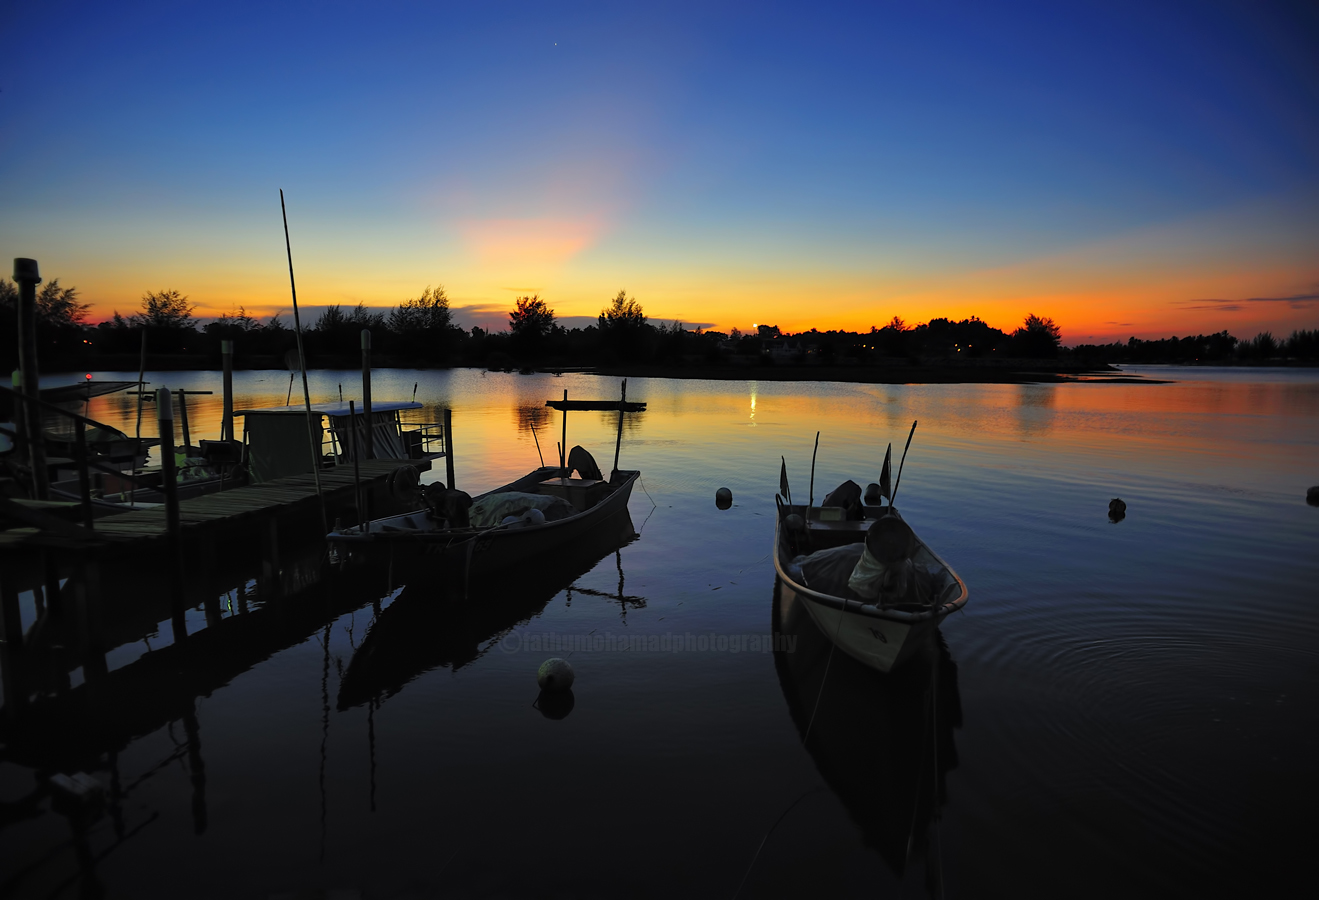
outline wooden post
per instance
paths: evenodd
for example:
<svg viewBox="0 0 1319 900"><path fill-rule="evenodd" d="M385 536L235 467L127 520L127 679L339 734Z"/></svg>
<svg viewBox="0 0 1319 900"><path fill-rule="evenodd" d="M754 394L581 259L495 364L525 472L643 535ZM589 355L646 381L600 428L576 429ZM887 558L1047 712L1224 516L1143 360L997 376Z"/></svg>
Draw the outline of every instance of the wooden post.
<svg viewBox="0 0 1319 900"><path fill-rule="evenodd" d="M355 401L349 400L349 412L350 450L353 461L354 481L354 504L356 508L358 524L363 534L366 534L360 478L359 446L357 438L357 430Z"/></svg>
<svg viewBox="0 0 1319 900"><path fill-rule="evenodd" d="M613 468L613 473L617 473L620 453L621 449L621 439L623 431L624 411L624 406L626 402L626 388L627 382L624 378L622 384L617 433L615 458ZM611 481L613 476L611 472Z"/></svg>
<svg viewBox="0 0 1319 900"><path fill-rule="evenodd" d="M221 344L223 375L222 389L223 397L221 439L227 441L233 440L233 389L232 385L233 363L233 340L222 340Z"/></svg>
<svg viewBox="0 0 1319 900"><path fill-rule="evenodd" d="M170 587L171 617L175 643L181 645L187 637L182 568L176 471L174 457L172 395L168 388L161 388L156 391L159 444L161 455L162 487L165 500L166 532L166 566Z"/></svg>
<svg viewBox="0 0 1319 900"><path fill-rule="evenodd" d="M278 519L272 515L261 532L261 579L258 584L258 600L266 602L275 598L279 592L280 569L278 565L279 551L278 532Z"/></svg>
<svg viewBox="0 0 1319 900"><path fill-rule="evenodd" d="M24 641L18 595L12 576L0 579L0 641L3 641L7 649L13 652L22 652ZM6 701L10 697L6 691Z"/></svg>
<svg viewBox="0 0 1319 900"><path fill-rule="evenodd" d="M82 418L75 421L76 433L75 455L78 470L80 497L83 509L83 526L90 530L94 528L94 517L91 497L90 476L87 459L87 451L85 427L85 422Z"/></svg>
<svg viewBox="0 0 1319 900"><path fill-rule="evenodd" d="M562 440L560 444L560 469L563 470L566 466L567 445L566 442L566 423L568 392L565 388L563 397L564 403L564 408L562 412ZM570 473L560 472L565 477Z"/></svg>
<svg viewBox="0 0 1319 900"><path fill-rule="evenodd" d="M180 413L180 422L182 433L183 448L185 457L189 456L191 447L189 423L186 402L186 391L182 389L178 390Z"/></svg>
<svg viewBox="0 0 1319 900"><path fill-rule="evenodd" d="M165 388L157 389L157 409L159 444L161 455L162 487L165 497L166 520L167 532L172 535L178 531L179 523L176 471L174 455L174 439L172 397L171 392Z"/></svg>
<svg viewBox="0 0 1319 900"><path fill-rule="evenodd" d="M34 499L49 500L48 475L41 412L36 401L39 397L39 372L37 354L35 288L41 281L37 260L15 257L13 280L19 284L19 299L17 317L19 336L19 359L23 393L29 399L22 414L26 417L29 457L32 473Z"/></svg>
<svg viewBox="0 0 1319 900"><path fill-rule="evenodd" d="M363 329L361 333L362 364L363 408L366 428L365 433L365 458L375 458L372 428L371 364L371 335L369 329Z"/></svg>
<svg viewBox="0 0 1319 900"><path fill-rule="evenodd" d="M80 578L73 584L76 607L77 632L79 655L83 662L85 678L89 683L107 672L104 642L104 627L99 562L93 555L83 561Z"/></svg>
<svg viewBox="0 0 1319 900"><path fill-rule="evenodd" d="M136 456L140 449L142 409L145 382L144 382L147 348L147 333L144 326L141 331L139 376L137 390L136 416L134 454L132 474L136 475L138 466L136 460ZM130 507L135 507L136 479L130 486Z"/></svg>
<svg viewBox="0 0 1319 900"><path fill-rule="evenodd" d="M455 489L455 477L452 432L452 409L446 408L443 414L444 444L445 450L446 477L447 487L451 490Z"/></svg>
<svg viewBox="0 0 1319 900"><path fill-rule="evenodd" d="M18 594L13 583L14 566L10 565L8 576L0 574L0 684L3 688L5 701L4 709L10 718L16 717L26 705L27 695L21 684L23 639Z"/></svg>

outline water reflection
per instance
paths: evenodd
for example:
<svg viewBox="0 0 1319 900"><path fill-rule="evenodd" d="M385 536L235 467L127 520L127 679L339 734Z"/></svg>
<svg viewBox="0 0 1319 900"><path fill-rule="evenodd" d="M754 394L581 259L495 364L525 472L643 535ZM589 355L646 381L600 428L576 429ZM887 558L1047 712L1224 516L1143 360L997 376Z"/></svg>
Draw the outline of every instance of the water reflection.
<svg viewBox="0 0 1319 900"><path fill-rule="evenodd" d="M386 589L381 572L354 572L326 581L324 541L285 539L276 558L263 552L256 537L250 546L234 540L223 557L192 560L185 589L186 636L171 643L171 591L177 590L166 573L141 568L140 559L106 559L99 569L99 592L67 583L59 604L44 603L20 653L4 647L12 673L0 721L0 762L27 767L42 775L85 772L110 784L101 803L57 797L49 809L67 818L72 837L43 860L8 879L0 893L41 885L53 886L52 897L77 881L89 897L103 893L97 868L107 854L154 822L160 814L143 812L133 795L157 776L181 765L189 780L191 829L198 836L208 831L207 772L197 704L255 666L327 629L336 618L360 607ZM126 785L119 774L119 755L150 734L164 731L173 749ZM49 790L43 786L0 818L0 829L46 813L40 806ZM114 838L107 848L100 821L108 816ZM58 885L51 879L71 869L75 872Z"/></svg>
<svg viewBox="0 0 1319 900"><path fill-rule="evenodd" d="M419 583L406 589L372 623L361 645L357 648L341 681L337 707L341 711L370 702L374 708L423 674L441 666L458 670L484 656L517 624L539 614L556 595L565 590L617 599L625 615L628 606L645 606L644 598L625 595L621 558L616 555L619 569L619 589L616 595L570 586L603 559L637 538L630 515L625 510L602 523L576 547L533 565L473 585L465 600L462 580Z"/></svg>
<svg viewBox="0 0 1319 900"><path fill-rule="evenodd" d="M908 863L924 858L930 892L940 896L939 819L946 800L945 775L959 764L953 731L962 724L957 668L940 633L935 631L924 652L893 673L881 674L832 649L830 639L819 631L802 605L775 585L773 629L797 640L793 652L775 651L775 662L781 687L795 724L822 777L847 809L867 845L877 851L894 874L901 877Z"/></svg>

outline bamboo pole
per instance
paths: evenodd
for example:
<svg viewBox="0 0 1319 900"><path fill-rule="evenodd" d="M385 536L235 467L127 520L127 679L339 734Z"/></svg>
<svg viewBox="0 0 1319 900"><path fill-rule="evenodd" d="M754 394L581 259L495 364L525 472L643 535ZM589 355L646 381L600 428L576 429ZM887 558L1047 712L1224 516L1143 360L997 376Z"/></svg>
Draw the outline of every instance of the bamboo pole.
<svg viewBox="0 0 1319 900"><path fill-rule="evenodd" d="M323 532L328 532L328 522L320 476L321 453L315 438L306 367L306 362L295 283L284 196L281 188L280 194L289 270L297 347L303 388L309 444L314 479L321 512Z"/></svg>

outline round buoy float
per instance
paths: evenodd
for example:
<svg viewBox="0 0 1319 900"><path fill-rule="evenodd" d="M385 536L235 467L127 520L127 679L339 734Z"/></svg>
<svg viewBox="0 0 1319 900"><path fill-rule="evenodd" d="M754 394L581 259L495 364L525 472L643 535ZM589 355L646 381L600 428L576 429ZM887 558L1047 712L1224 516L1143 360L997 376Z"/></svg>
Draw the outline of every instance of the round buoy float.
<svg viewBox="0 0 1319 900"><path fill-rule="evenodd" d="M785 525L790 532L799 533L805 530L805 521L801 515L792 512L785 519Z"/></svg>
<svg viewBox="0 0 1319 900"><path fill-rule="evenodd" d="M537 674L537 681L542 690L553 693L568 690L572 686L575 676L573 669L566 659L558 658L551 658L542 663Z"/></svg>
<svg viewBox="0 0 1319 900"><path fill-rule="evenodd" d="M554 692L543 690L539 695L534 705L545 718L553 720L562 720L572 711L575 705L575 698L571 690Z"/></svg>
<svg viewBox="0 0 1319 900"><path fill-rule="evenodd" d="M1319 506L1319 486L1313 486L1307 489L1307 504L1313 506Z"/></svg>
<svg viewBox="0 0 1319 900"><path fill-rule="evenodd" d="M881 486L877 483L869 483L866 487L864 494L864 501L866 505L876 506L882 503L883 496Z"/></svg>
<svg viewBox="0 0 1319 900"><path fill-rule="evenodd" d="M732 503L732 494L731 490L725 487L721 487L716 492L715 498L717 508L721 510L725 510L731 507Z"/></svg>
<svg viewBox="0 0 1319 900"><path fill-rule="evenodd" d="M1108 514L1110 521L1115 523L1122 520L1125 516L1127 507L1124 501L1119 498L1115 498L1110 501Z"/></svg>

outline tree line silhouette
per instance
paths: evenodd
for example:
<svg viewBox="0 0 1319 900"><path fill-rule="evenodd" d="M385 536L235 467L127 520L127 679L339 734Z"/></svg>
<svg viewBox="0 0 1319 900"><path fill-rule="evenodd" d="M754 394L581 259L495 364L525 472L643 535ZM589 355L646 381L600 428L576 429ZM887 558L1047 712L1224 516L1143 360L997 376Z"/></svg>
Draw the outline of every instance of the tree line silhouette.
<svg viewBox="0 0 1319 900"><path fill-rule="evenodd" d="M356 365L362 329L370 329L376 365L435 367L463 365L496 368L597 366L826 365L986 365L995 360L1053 360L1087 367L1110 363L1276 363L1319 360L1319 331L1298 330L1282 340L1265 331L1246 341L1226 333L1063 347L1061 331L1051 318L1032 314L1010 333L974 317L958 321L940 317L911 327L898 316L865 332L811 330L790 335L766 324L747 334L735 328L729 333L685 328L681 322L652 322L638 299L621 291L604 305L594 325L565 329L548 303L537 295L517 297L505 331L456 326L444 287L430 287L390 309L329 306L303 328L310 365L324 368ZM187 296L173 289L144 293L137 311L95 324L87 322L90 304L82 302L77 290L52 279L37 294L37 332L43 369L134 368L144 333L151 365L158 367L218 367L221 340L234 340L239 367L282 367L283 355L295 345L292 320L279 314L262 321L241 309L206 322L198 319ZM0 281L0 333L15 334L18 290L9 281ZM16 366L16 340L0 341L0 365Z"/></svg>

